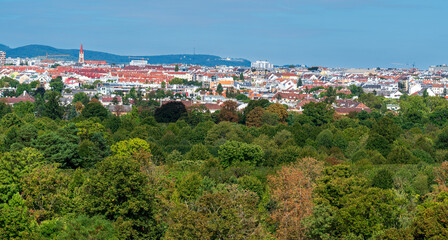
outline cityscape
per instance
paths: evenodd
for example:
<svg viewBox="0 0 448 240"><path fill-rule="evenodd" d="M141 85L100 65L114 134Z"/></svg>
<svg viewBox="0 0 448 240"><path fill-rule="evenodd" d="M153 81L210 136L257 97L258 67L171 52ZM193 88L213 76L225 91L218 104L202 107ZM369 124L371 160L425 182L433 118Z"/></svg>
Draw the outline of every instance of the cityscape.
<svg viewBox="0 0 448 240"><path fill-rule="evenodd" d="M166 96L159 100L161 104L168 101L179 101L189 105L205 106L211 112L219 110L228 99L238 103L239 110L245 108L250 100L266 99L270 102L283 104L291 111L301 113L307 103L325 101L328 87L336 89L336 100L332 106L338 114L345 115L351 112L372 111L369 107L359 102L350 90L351 86L361 88L364 92L383 97L391 103L384 106L389 110L397 112L399 108L398 101L402 95L435 96L447 98L448 74L448 66L444 64L430 67L426 69L417 69L413 65L396 63L397 68L347 69L300 65L276 66L267 61L253 61L250 67L221 65L213 67L183 64L152 64L140 57L129 57L129 64L116 64L101 60L88 60L88 56L84 56L83 45L81 44L78 61L57 60L65 55L49 55L33 58L8 58L5 52L0 52L1 71L0 78L5 77L11 78L23 84L37 83L46 90L51 90L50 81L57 77L61 77L64 84L61 101L65 105L72 104L74 94L83 92L91 98L96 97L104 106L121 105L130 110L135 99L127 97L132 89L137 90L145 97L160 91L166 92ZM9 104L18 103L25 94L24 101L35 100L26 92L17 92L17 88L5 85L2 89L2 95ZM119 102L111 102L115 97Z"/></svg>
<svg viewBox="0 0 448 240"><path fill-rule="evenodd" d="M0 36L0 239L22 240L148 239L155 240L246 240L395 240L448 239L448 49L446 43L447 1L385 0L250 0L132 1L0 0L2 30Z"/></svg>

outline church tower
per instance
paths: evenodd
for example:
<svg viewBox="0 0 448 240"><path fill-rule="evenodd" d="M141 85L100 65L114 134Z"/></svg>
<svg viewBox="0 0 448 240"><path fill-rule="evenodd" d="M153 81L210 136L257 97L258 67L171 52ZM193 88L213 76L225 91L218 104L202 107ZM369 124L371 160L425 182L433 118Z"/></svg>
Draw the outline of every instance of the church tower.
<svg viewBox="0 0 448 240"><path fill-rule="evenodd" d="M81 46L79 54L79 63L82 63L80 64L84 63L84 57L83 46L81 43Z"/></svg>

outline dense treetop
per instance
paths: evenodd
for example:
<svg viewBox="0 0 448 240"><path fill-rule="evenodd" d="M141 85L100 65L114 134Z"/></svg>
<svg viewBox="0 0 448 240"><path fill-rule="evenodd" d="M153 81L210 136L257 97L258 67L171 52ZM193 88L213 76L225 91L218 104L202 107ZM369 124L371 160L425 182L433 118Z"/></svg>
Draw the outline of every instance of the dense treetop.
<svg viewBox="0 0 448 240"><path fill-rule="evenodd" d="M434 97L404 96L400 99L401 112L392 112L385 110L386 99L359 92L360 100L376 109L370 113L365 112L351 113L345 116L336 115L328 103L312 103L305 105L303 113L288 112L285 106L264 100L250 101L244 111L238 112L234 101L225 102L222 110L212 113L202 106L185 107L181 102L170 102L160 106L156 100L141 100L136 90L136 101L131 113L116 117L97 101L81 94L76 95L73 104L60 106L59 82L55 81L51 91L35 91L35 104L23 103L12 106L0 102L0 239L442 239L447 236L448 200L448 105L446 100ZM0 84L16 84L7 80Z"/></svg>

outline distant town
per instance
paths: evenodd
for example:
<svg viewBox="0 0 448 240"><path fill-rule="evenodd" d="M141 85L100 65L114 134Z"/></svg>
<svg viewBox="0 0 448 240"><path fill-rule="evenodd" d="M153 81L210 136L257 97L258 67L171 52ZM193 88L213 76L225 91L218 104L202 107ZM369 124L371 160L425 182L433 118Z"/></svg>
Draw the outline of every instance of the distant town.
<svg viewBox="0 0 448 240"><path fill-rule="evenodd" d="M203 105L212 113L219 110L225 101L232 100L238 103L238 109L244 109L250 100L265 99L288 106L288 111L302 112L306 103L326 101L328 88L334 91L335 99L332 104L337 114L345 115L351 112L371 111L369 107L357 100L358 97L354 91L361 89L365 93L370 93L390 100L386 110L396 111L400 108L396 101L404 94L414 95L438 96L447 98L448 72L448 65L433 66L428 69L417 69L407 64L397 64L397 68L345 69L296 65L277 67L267 61L253 61L250 67L217 66L213 67L179 64L160 65L151 63L145 58L129 57L129 64L115 65L105 61L89 60L89 56L84 54L83 46L81 45L78 62L57 59L64 55L48 55L35 58L9 58L5 52L0 52L0 79L5 77L16 80L21 84L29 84L27 88L2 84L1 89L2 102L13 104L23 101L35 102L33 96L28 91L34 92L39 86L51 91L50 81L60 76L64 85L61 100L62 105L71 104L76 93L83 92L91 98L96 98L105 106L117 114L123 114L132 109L136 91L143 98L154 98L161 104L168 101L182 101L186 106ZM122 106L118 112L115 106Z"/></svg>

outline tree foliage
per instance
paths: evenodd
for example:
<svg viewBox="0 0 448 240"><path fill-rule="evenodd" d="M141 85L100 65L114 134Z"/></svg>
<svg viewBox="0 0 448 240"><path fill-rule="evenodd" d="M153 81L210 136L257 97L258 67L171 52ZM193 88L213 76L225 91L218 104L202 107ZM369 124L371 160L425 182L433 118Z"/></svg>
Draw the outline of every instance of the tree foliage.
<svg viewBox="0 0 448 240"><path fill-rule="evenodd" d="M239 111L238 104L230 101L221 104L223 110L212 113L203 105L191 105L187 110L181 102L167 103L161 107L155 99L175 97L172 92L159 89L143 96L141 89L134 88L126 95L121 93L124 101L135 100L131 112L117 116L112 115L95 97L91 101L83 94L75 95L76 103L61 106L59 93L38 88L35 93L35 104L24 102L13 105L0 104L0 239L377 239L443 239L446 234L446 208L448 185L448 129L444 118L448 102L440 97L403 96L399 101L363 93L361 87L351 86L351 94L344 97L359 96L358 100L371 107L372 111L341 115L334 113L331 101L343 88L326 89L326 101L304 105L303 115L289 110L285 106L264 100L247 100L247 107ZM3 96L12 96L32 86L9 79L2 79L0 85L18 87L17 92L5 92ZM399 103L404 110L392 113L384 107L391 103ZM225 95L235 97L238 92L229 88ZM189 86L201 83L175 80ZM325 90L313 87L312 92Z"/></svg>
<svg viewBox="0 0 448 240"><path fill-rule="evenodd" d="M235 163L246 163L250 165L257 165L261 164L263 156L262 148L256 145L248 144L236 141L229 141L219 147L219 156L223 167L228 167Z"/></svg>
<svg viewBox="0 0 448 240"><path fill-rule="evenodd" d="M315 125L319 126L330 122L333 121L333 116L334 110L329 108L326 103L320 102L322 103L316 103L312 102L305 105L304 108L303 114L309 118Z"/></svg>
<svg viewBox="0 0 448 240"><path fill-rule="evenodd" d="M98 214L104 215L109 220L115 221L121 237L126 238L142 238L151 239L158 238L159 230L154 217L154 195L149 181L151 177L148 172L141 170L147 167L142 163L129 157L121 156L113 156L106 159L98 164L92 171L91 176L83 188L84 199L83 204L83 210L92 217Z"/></svg>
<svg viewBox="0 0 448 240"><path fill-rule="evenodd" d="M249 127L261 127L261 126L263 123L263 115L265 114L265 110L261 107L257 107L253 109L252 109L246 118L246 125Z"/></svg>
<svg viewBox="0 0 448 240"><path fill-rule="evenodd" d="M272 193L272 198L278 203L278 207L272 212L271 216L278 224L277 235L278 239L306 239L306 229L302 222L307 217L311 216L313 205L312 196L315 178L320 175L322 168L322 164L318 163L315 159L309 158L305 158L293 165L283 167L278 171L276 175L269 178L269 183Z"/></svg>
<svg viewBox="0 0 448 240"><path fill-rule="evenodd" d="M81 115L82 116L87 119L88 118L98 117L99 118L103 120L107 118L109 114L108 110L99 102L94 101L90 101L82 110Z"/></svg>
<svg viewBox="0 0 448 240"><path fill-rule="evenodd" d="M52 87L52 91L59 93L61 93L64 88L64 84L62 80L62 78L63 77L59 76L58 77L51 79L50 84L51 89Z"/></svg>
<svg viewBox="0 0 448 240"><path fill-rule="evenodd" d="M220 121L237 122L239 121L239 117L236 111L238 104L235 102L228 100L229 101L225 101L219 113L218 117Z"/></svg>
<svg viewBox="0 0 448 240"><path fill-rule="evenodd" d="M60 103L60 93L56 92L57 91L54 91L47 93L48 99L46 103L44 105L44 109L42 114L45 118L46 117L56 120L54 119L62 119L64 112L62 107Z"/></svg>
<svg viewBox="0 0 448 240"><path fill-rule="evenodd" d="M159 122L169 123L170 122L175 122L185 114L187 113L185 106L182 102L173 102L173 101L165 104L155 110L154 115L155 119Z"/></svg>

